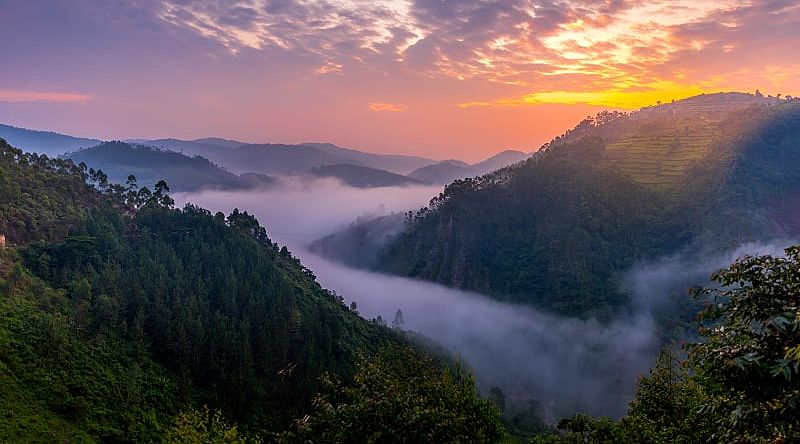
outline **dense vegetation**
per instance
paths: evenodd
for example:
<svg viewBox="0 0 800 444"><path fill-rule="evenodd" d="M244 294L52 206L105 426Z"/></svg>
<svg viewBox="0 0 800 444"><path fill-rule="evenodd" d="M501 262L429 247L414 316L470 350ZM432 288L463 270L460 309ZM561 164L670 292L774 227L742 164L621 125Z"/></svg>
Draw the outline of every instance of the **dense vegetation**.
<svg viewBox="0 0 800 444"><path fill-rule="evenodd" d="M0 251L0 413L0 435L15 441L112 442L178 440L187 433L209 433L209 427L225 428L221 435L255 439L291 438L301 431L283 433L299 417L322 418L312 400L327 387L323 381L338 380L346 388L377 368L382 378L402 380L409 372L387 356L413 354L417 357L418 383L441 388L441 392L413 392L417 385L384 386L381 378L372 389L412 401L384 414L417 411L418 405L436 406L436 415L468 419L486 441L503 433L495 410L477 397L472 380L459 373L454 378L445 359L432 359L388 327L364 320L344 306L341 298L321 288L312 275L284 248L279 248L251 215L234 210L228 217L191 206L174 210L163 180L152 190L137 187L133 177L126 186L109 184L104 173L85 169L68 161L25 154L0 140L3 209L1 224L18 247ZM422 414L416 433L462 433L460 422L440 424ZM73 219L68 230L42 230L43 223ZM362 403L362 394L356 390L342 403ZM371 416L377 425L395 419Z"/></svg>
<svg viewBox="0 0 800 444"><path fill-rule="evenodd" d="M93 168L102 170L112 182L123 183L129 175L133 175L144 183L155 183L160 180L166 180L175 191L193 191L203 188L234 189L247 189L271 184L274 180L267 176L255 174L238 176L222 169L201 156L189 157L177 152L160 150L150 147L120 142L106 142L96 146L68 154L68 157L76 163L83 163Z"/></svg>
<svg viewBox="0 0 800 444"><path fill-rule="evenodd" d="M642 379L626 416L619 422L579 415L561 422L562 434L537 438L538 442L559 443L691 443L714 442L749 443L787 443L800 441L800 280L800 245L786 250L786 257L745 257L715 275L716 287L699 289L695 295L710 302L701 315L700 335L704 341L687 345L688 357L679 362L670 351L664 351L649 376Z"/></svg>
<svg viewBox="0 0 800 444"><path fill-rule="evenodd" d="M527 303L562 314L607 317L620 309L628 297L620 291L620 275L636 262L686 250L701 251L735 246L748 241L790 237L800 233L800 170L800 108L796 103L748 102L746 95L721 96L629 114L605 113L584 122L546 146L544 150L526 162L482 177L455 181L426 208L408 217L407 228L384 247L376 268L488 294L501 299ZM702 104L706 119L699 118L695 111Z"/></svg>

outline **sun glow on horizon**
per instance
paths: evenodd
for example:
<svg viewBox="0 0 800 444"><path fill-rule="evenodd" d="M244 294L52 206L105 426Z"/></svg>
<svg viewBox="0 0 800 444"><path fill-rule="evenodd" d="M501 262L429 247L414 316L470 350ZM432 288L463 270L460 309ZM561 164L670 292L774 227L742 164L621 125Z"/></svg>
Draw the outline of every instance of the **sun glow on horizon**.
<svg viewBox="0 0 800 444"><path fill-rule="evenodd" d="M652 105L683 99L700 94L713 92L719 89L707 88L696 85L682 85L672 82L662 81L643 86L639 86L629 89L610 89L591 91L570 91L558 90L534 92L520 97L500 99L493 101L483 101L467 102L459 104L461 108L498 106L503 107L525 106L541 104L563 104L567 105L582 104L620 109L636 109Z"/></svg>

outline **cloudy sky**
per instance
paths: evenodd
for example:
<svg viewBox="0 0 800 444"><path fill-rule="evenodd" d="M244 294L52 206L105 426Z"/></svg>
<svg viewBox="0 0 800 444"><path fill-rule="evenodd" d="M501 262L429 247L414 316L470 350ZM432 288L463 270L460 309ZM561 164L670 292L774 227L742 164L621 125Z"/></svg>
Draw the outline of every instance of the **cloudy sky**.
<svg viewBox="0 0 800 444"><path fill-rule="evenodd" d="M375 152L398 152L476 160L505 148L532 150L585 116L607 108L626 109L706 92L731 90L800 95L800 4L795 0L680 0L663 3L649 0L503 0L338 0L316 1L264 0L0 0L0 122L100 138L221 136L256 142L326 141Z"/></svg>

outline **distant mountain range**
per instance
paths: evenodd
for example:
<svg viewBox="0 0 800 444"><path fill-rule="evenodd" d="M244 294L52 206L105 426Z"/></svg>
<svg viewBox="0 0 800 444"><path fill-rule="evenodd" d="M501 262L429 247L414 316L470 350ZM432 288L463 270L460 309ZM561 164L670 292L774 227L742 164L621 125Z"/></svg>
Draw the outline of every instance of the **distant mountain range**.
<svg viewBox="0 0 800 444"><path fill-rule="evenodd" d="M191 155L200 155L232 171L243 172L255 172L267 174L296 174L305 172L315 167L345 164L363 166L387 171L399 174L405 174L417 168L435 163L435 160L416 156L373 154L340 147L327 143L283 144L251 144L223 139L206 138L190 141L175 139L136 140L137 143L180 152Z"/></svg>
<svg viewBox="0 0 800 444"><path fill-rule="evenodd" d="M26 150L54 156L65 155L96 169L101 169L114 180L125 180L129 174L134 174L144 183L165 178L173 189L180 191L196 190L203 186L221 188L237 188L258 186L271 182L266 176L297 175L309 175L338 178L347 185L358 187L383 187L418 183L444 185L458 179L480 175L525 159L530 155L517 151L505 151L473 165L457 160L438 161L418 156L375 154L340 147L329 143L277 144L252 144L229 139L211 137L192 140L170 139L130 139L123 143L105 144L98 139L79 138L61 134L0 125L0 137Z"/></svg>
<svg viewBox="0 0 800 444"><path fill-rule="evenodd" d="M479 176L509 165L522 161L530 157L530 153L512 150L506 150L491 157L485 160L472 165L456 160L448 160L425 166L417 169L409 174L408 177L424 183L445 185L452 182L457 179Z"/></svg>
<svg viewBox="0 0 800 444"><path fill-rule="evenodd" d="M0 137L6 140L10 145L23 148L27 151L50 156L55 156L100 144L103 141L96 139L74 137L53 132L33 130L0 124Z"/></svg>
<svg viewBox="0 0 800 444"><path fill-rule="evenodd" d="M475 179L452 183L426 208L404 218L383 219L354 226L316 242L314 250L349 263L489 294L499 299L526 303L564 315L609 318L626 306L630 295L622 290L621 276L637 263L679 253L701 255L751 242L798 238L800 228L800 101L739 93L703 95L630 113L606 112L585 120L548 144L528 160ZM338 246L359 245L358 252Z"/></svg>

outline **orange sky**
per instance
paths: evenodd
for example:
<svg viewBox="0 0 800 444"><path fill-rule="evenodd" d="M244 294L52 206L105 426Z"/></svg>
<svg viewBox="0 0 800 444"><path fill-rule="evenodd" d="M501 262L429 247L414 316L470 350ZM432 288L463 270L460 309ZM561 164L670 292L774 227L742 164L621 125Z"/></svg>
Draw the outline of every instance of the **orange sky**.
<svg viewBox="0 0 800 444"><path fill-rule="evenodd" d="M121 2L116 0L5 1L0 26L8 40L0 49L5 68L0 73L0 122L85 136L112 138L220 136L255 142L285 142L327 141L368 151L418 154L475 161L507 147L531 151L586 116L607 108L628 109L705 92L762 90L765 94L800 94L800 5L795 1L654 1L428 0L334 1L222 0Z"/></svg>

